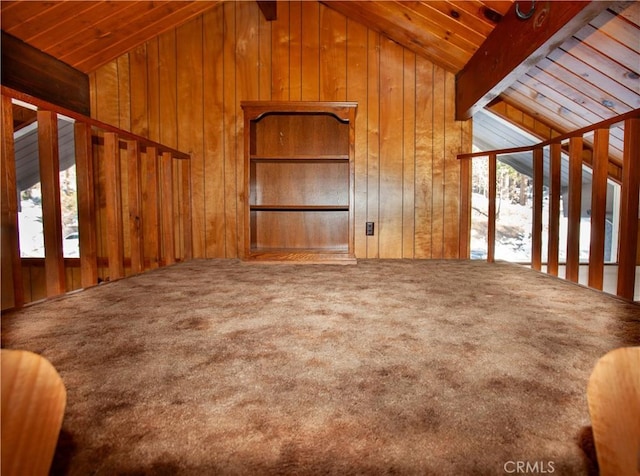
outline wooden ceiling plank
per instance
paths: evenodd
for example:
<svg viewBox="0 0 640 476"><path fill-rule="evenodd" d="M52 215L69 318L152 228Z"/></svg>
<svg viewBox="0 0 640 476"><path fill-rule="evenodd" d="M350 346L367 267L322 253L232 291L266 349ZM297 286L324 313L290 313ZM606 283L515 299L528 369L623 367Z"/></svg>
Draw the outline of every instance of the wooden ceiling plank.
<svg viewBox="0 0 640 476"><path fill-rule="evenodd" d="M388 18L381 16L377 7L373 8L373 2L361 1L329 1L320 3L348 17L402 45L410 50L449 71L459 71L464 65L464 59L453 57L442 50L435 41L435 37L431 36L432 40L426 41L422 38L418 39L410 32L404 29L400 29L395 23Z"/></svg>
<svg viewBox="0 0 640 476"><path fill-rule="evenodd" d="M539 95L536 91L519 82L516 82L500 96L505 102L526 111L535 118L542 120L558 131L564 133L585 127L588 123L570 112L563 110L561 105L543 95Z"/></svg>
<svg viewBox="0 0 640 476"><path fill-rule="evenodd" d="M69 0L64 1L60 1L50 8L31 18L27 21L21 24L19 28L14 29L14 35L18 37L23 41L28 43L37 48L42 49L39 45L43 42L43 35L45 44L50 43L50 35L62 29L66 35L72 34L73 30L67 30L64 24L69 18L76 18L85 11L95 6L99 2L80 2Z"/></svg>
<svg viewBox="0 0 640 476"><path fill-rule="evenodd" d="M542 98L553 101L560 106L562 114L572 114L580 117L589 124L594 124L606 119L599 116L580 104L576 103L558 91L541 82L537 81L529 75L525 74L513 85L521 84L536 92L536 98Z"/></svg>
<svg viewBox="0 0 640 476"><path fill-rule="evenodd" d="M65 8L58 11L60 15L55 22L48 21L48 19L44 17L44 23L38 22L34 26L39 32L28 37L24 35L23 40L44 51L49 51L54 47L63 41L76 35L78 31L87 28L87 23L86 18L103 18L100 12L102 1L97 1L79 2L72 0L70 1L61 2L60 9L64 4Z"/></svg>
<svg viewBox="0 0 640 476"><path fill-rule="evenodd" d="M591 23L592 26L616 41L623 44L637 53L640 51L640 25L633 24L622 17L617 15L610 10L606 10L596 17Z"/></svg>
<svg viewBox="0 0 640 476"><path fill-rule="evenodd" d="M640 95L616 81L591 65L582 61L574 56L565 52L561 49L557 49L546 58L539 63L546 70L552 74L561 69L566 72L563 78L569 78L573 82L575 77L575 82L577 86L587 89L592 97L601 98L602 101L609 100L615 105L621 102L631 109L635 109L640 108Z"/></svg>
<svg viewBox="0 0 640 476"><path fill-rule="evenodd" d="M629 70L606 56L598 55L595 53L594 49L573 37L566 40L561 46L562 50L601 71L616 81L630 89L635 93L640 94L640 79L637 75L629 74ZM553 52L548 56L552 57Z"/></svg>
<svg viewBox="0 0 640 476"><path fill-rule="evenodd" d="M597 30L593 26L589 25L577 31L574 36L588 46L617 62L629 70L640 74L640 54L611 38L607 35Z"/></svg>
<svg viewBox="0 0 640 476"><path fill-rule="evenodd" d="M566 133L579 129L588 125L586 124L581 126L569 120L565 117L561 117L555 109L553 108L559 106L551 101L544 105L532 98L526 93L519 92L510 87L501 98L505 103L522 110L527 111L531 116L555 130ZM619 147L615 147L610 142L610 156L615 160L619 162L622 158L622 151ZM585 135L585 141L589 146L593 146L593 136ZM617 142L616 138L613 142Z"/></svg>
<svg viewBox="0 0 640 476"><path fill-rule="evenodd" d="M546 58L526 74L534 80L545 84L549 87L559 92L575 103L581 104L602 118L602 120L617 116L634 109L599 89L592 86L585 81L551 62Z"/></svg>
<svg viewBox="0 0 640 476"><path fill-rule="evenodd" d="M408 11L414 12L421 17L422 21L428 23L430 29L435 32L441 30L443 38L449 36L458 37L464 41L465 46L461 45L463 49L469 49L473 52L483 43L488 34L482 34L478 30L467 25L467 21L461 21L472 16L465 12L461 13L456 9L452 9L448 3L443 1L439 2L431 1L427 2L421 1L395 2Z"/></svg>
<svg viewBox="0 0 640 476"><path fill-rule="evenodd" d="M16 30L23 28L25 24L35 20L38 16L42 16L46 14L48 10L56 7L57 2L53 1L16 1L14 2L0 1L0 20L2 30L17 37Z"/></svg>
<svg viewBox="0 0 640 476"><path fill-rule="evenodd" d="M527 95L528 89L530 97L534 98L537 102L552 103L559 106L559 111L565 118L574 117L578 119L578 124L583 124L579 127L561 131L566 132L600 122L606 119L595 114L583 106L574 103L556 91L546 86L532 83L529 78L524 77L511 87ZM623 143L623 137L620 130L616 130L612 127L610 137L610 145L621 150Z"/></svg>
<svg viewBox="0 0 640 476"><path fill-rule="evenodd" d="M459 20L470 28L479 33L486 38L496 26L496 23L491 21L485 16L484 11L485 8L480 1L462 1L449 0L447 1L429 1L428 4L433 6L448 14L459 14Z"/></svg>
<svg viewBox="0 0 640 476"><path fill-rule="evenodd" d="M640 25L640 2L633 0L628 0L630 1L620 2L611 6L610 9L618 15L631 23L636 25Z"/></svg>
<svg viewBox="0 0 640 476"><path fill-rule="evenodd" d="M570 2L548 2L538 9L532 18L526 21L519 20L515 13L515 6L511 9L457 76L456 81L456 119L461 120L471 117L473 113L483 107L496 97L540 59L545 56L569 36L573 34L609 6L609 2L590 2L572 1Z"/></svg>
<svg viewBox="0 0 640 476"><path fill-rule="evenodd" d="M154 22L145 22L144 28L138 28L134 35L113 43L107 46L103 49L85 57L79 57L74 59L74 67L85 72L91 72L142 44L146 41L167 31L176 28L221 2L215 1L177 2L169 2L172 6L180 3L180 8L175 9L169 14Z"/></svg>
<svg viewBox="0 0 640 476"><path fill-rule="evenodd" d="M95 51L100 47L96 44L106 45L112 42L114 38L118 38L125 35L129 28L139 27L140 19L146 15L152 15L154 10L160 9L167 4L165 2L156 7L153 3L146 1L133 1L121 2L104 2L100 11L92 11L90 16L82 18L83 28L78 28L76 34L68 38L63 42L51 48L47 52L66 62L80 51L83 55L91 51Z"/></svg>

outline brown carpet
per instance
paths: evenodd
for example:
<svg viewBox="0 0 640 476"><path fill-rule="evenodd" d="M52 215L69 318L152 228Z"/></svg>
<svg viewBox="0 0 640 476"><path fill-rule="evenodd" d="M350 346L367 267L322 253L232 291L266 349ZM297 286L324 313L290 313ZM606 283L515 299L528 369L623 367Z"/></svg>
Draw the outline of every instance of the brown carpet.
<svg viewBox="0 0 640 476"><path fill-rule="evenodd" d="M640 343L640 307L515 265L462 261L361 261L355 266L307 265L252 265L229 260L196 260L101 286L2 317L2 347L28 349L44 355L59 369L68 390L68 403L53 474L439 474L503 474L520 460L557 475L593 473L588 439L590 423L584 390L596 359L615 347Z"/></svg>

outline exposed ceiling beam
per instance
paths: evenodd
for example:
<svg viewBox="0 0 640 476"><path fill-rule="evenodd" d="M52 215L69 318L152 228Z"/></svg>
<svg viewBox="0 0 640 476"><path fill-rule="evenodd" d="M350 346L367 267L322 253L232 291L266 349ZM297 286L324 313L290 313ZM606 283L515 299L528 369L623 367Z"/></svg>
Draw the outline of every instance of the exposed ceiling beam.
<svg viewBox="0 0 640 476"><path fill-rule="evenodd" d="M499 95L530 68L609 6L617 2L601 1L550 1L540 2L516 1L511 8L462 70L456 75L456 119L463 120L470 118L473 114ZM527 13L530 5L536 5L533 14L528 20L520 20L516 14L516 7L520 4L519 8Z"/></svg>
<svg viewBox="0 0 640 476"><path fill-rule="evenodd" d="M277 18L277 0L256 0L257 3L264 16L267 21L275 21Z"/></svg>

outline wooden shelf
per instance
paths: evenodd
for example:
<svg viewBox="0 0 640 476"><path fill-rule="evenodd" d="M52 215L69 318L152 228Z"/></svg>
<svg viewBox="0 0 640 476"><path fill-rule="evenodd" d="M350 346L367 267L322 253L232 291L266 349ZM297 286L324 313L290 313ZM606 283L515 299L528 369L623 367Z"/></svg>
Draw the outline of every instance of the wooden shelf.
<svg viewBox="0 0 640 476"><path fill-rule="evenodd" d="M353 204L354 196L354 148L356 103L242 102L245 124L245 165L244 188L241 198L244 202L245 220L243 258L254 261L354 262Z"/></svg>

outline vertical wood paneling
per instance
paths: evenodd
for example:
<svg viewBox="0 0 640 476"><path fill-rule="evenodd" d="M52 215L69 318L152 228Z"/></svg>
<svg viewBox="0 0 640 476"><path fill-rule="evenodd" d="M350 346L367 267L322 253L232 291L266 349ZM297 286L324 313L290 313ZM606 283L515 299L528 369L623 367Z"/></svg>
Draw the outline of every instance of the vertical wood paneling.
<svg viewBox="0 0 640 476"><path fill-rule="evenodd" d="M379 105L380 91L379 87L380 61L380 35L369 30L368 45L368 96L367 100L368 104L367 129L368 134L367 145L367 172L368 176L367 185L367 221L374 222L378 230L374 236L367 236L367 258L379 258L379 203L380 199L379 190L380 181L379 158Z"/></svg>
<svg viewBox="0 0 640 476"><path fill-rule="evenodd" d="M194 257L201 258L206 256L205 247L206 240L205 225L205 206L204 144L203 135L204 114L203 105L203 33L201 16L177 29L176 33L177 69L177 103L178 149L191 154L191 165L192 201L193 251ZM225 4L225 9L233 6Z"/></svg>
<svg viewBox="0 0 640 476"><path fill-rule="evenodd" d="M308 1L303 1L302 4L302 69L302 100L309 101L315 101L319 100L320 94L320 75L319 71L320 65L320 48L319 43L320 39L320 25L318 21L320 5L316 2ZM363 38L356 35L354 43L365 50L361 53L366 56L366 37ZM353 49L353 44L348 45Z"/></svg>
<svg viewBox="0 0 640 476"><path fill-rule="evenodd" d="M461 124L455 121L455 95L451 92L455 90L455 76L451 73L445 73L443 95L445 103L444 112L445 133L444 140L444 155L443 218L443 258L457 258L459 254L460 224L458 217L460 216L460 163L457 159L457 154L462 153L461 142Z"/></svg>
<svg viewBox="0 0 640 476"><path fill-rule="evenodd" d="M445 165L446 159L445 142L446 138L445 83L446 71L442 68L435 65L434 70L433 95L433 133L432 182L432 227L431 231L432 237L432 243L431 258L436 259L444 258L444 234L445 224L444 207Z"/></svg>
<svg viewBox="0 0 640 476"><path fill-rule="evenodd" d="M222 119L224 126L224 176L225 204L225 257L236 257L238 253L238 228L239 224L238 209L238 169L243 162L243 148L237 148L237 128L238 114L241 114L237 92L236 59L236 19L235 15L237 3L224 3L224 36L223 40L224 54L223 77L224 90L223 113ZM279 3L278 12L282 9Z"/></svg>
<svg viewBox="0 0 640 476"><path fill-rule="evenodd" d="M404 57L403 112L403 137L402 141L403 171L402 189L403 193L402 206L402 257L410 259L414 257L415 217L415 123L416 113L415 109L416 99L416 55L405 49L403 53Z"/></svg>
<svg viewBox="0 0 640 476"><path fill-rule="evenodd" d="M366 256L366 236L364 232L367 219L367 28L354 21L348 21L347 28L348 41L347 58L347 94L350 99L358 103L358 109L356 113L355 142L355 192L354 227L355 234L354 245L355 256ZM305 9L305 3L314 6L314 2L303 2L303 13ZM317 87L315 87L315 95L310 99L317 99ZM316 27L315 36L317 45L318 32ZM303 55L303 66L304 64L306 55ZM315 83L317 85L317 69ZM305 93L303 88L303 98ZM317 64L317 55L315 64Z"/></svg>
<svg viewBox="0 0 640 476"><path fill-rule="evenodd" d="M320 101L346 101L346 17L321 4L320 11L320 81Z"/></svg>
<svg viewBox="0 0 640 476"><path fill-rule="evenodd" d="M290 64L289 73L289 83L290 89L289 100L294 101L300 101L302 97L302 4L301 0L291 0L289 3L289 24L290 28L289 43L289 60ZM238 31L242 31L241 27Z"/></svg>
<svg viewBox="0 0 640 476"><path fill-rule="evenodd" d="M417 58L416 78L418 86L416 92L416 182L415 187L416 191L415 206L416 210L415 239L415 257L429 259L432 255L432 219L433 213L432 200L433 186L432 182L433 160L433 98L434 94L433 83L434 65L421 58Z"/></svg>
<svg viewBox="0 0 640 476"><path fill-rule="evenodd" d="M257 100L259 96L259 50L258 45L260 12L254 2L241 2L236 5L236 56L235 61L236 89L234 109L235 127L235 149L237 156L243 157L244 151L244 119L241 110L240 101L245 100ZM237 195L244 190L244 160L235 160L236 182L235 195L243 204L246 197ZM234 243L244 242L244 216L245 206L237 206L237 236ZM300 70L300 60L298 52L297 69L292 59L291 64L292 77L294 69ZM292 51L301 49L299 44L294 48L293 41L290 49L291 57L295 57ZM234 257L238 254L235 247L229 250L229 257ZM292 88L292 95L297 89L297 100L300 96L300 88L298 84L297 88ZM297 20L299 30L300 24L300 13L298 7ZM297 37L299 42L300 33L298 30ZM294 18L290 22L294 24ZM292 11L295 6L291 5Z"/></svg>
<svg viewBox="0 0 640 476"><path fill-rule="evenodd" d="M62 239L62 224L60 194L58 140L57 114L49 111L38 110L37 114L38 128L38 149L42 198L42 211L45 257L46 288L48 297L59 295L64 293L66 289Z"/></svg>
<svg viewBox="0 0 640 476"><path fill-rule="evenodd" d="M278 21L272 22L272 65L271 72L272 76L271 93L271 100L277 100L288 101L290 98L290 53L289 42L290 38L289 19L289 1L278 0L277 5L277 11Z"/></svg>
<svg viewBox="0 0 640 476"><path fill-rule="evenodd" d="M272 96L272 78L271 74L272 68L272 21L267 21L263 15L259 15L259 46L259 61L258 65L259 71L258 77L259 85L259 100L271 100Z"/></svg>
<svg viewBox="0 0 640 476"><path fill-rule="evenodd" d="M403 193L398 193L403 190L403 127L397 127L397 122L403 122L403 50L399 45L387 39L382 39L380 46L380 180L379 224L378 228L379 238L379 258L402 258Z"/></svg>
<svg viewBox="0 0 640 476"><path fill-rule="evenodd" d="M453 75L316 1L278 2L278 20L267 23L255 2L227 2L192 21L145 44L91 77L93 112L116 121L129 100L131 129L143 135L155 134L159 127L160 141L192 154L190 169L193 189L190 197L175 197L176 211L190 204L193 218L193 256L236 258L243 231L241 196L244 161L242 144L243 126L240 100L346 100L358 102L355 148L355 251L358 258L395 257L436 258L458 257L464 247L461 242L460 165L454 155L471 149L470 123L462 124L452 120ZM125 82L117 77L119 71L128 74L131 86L128 100L118 88L101 87L106 77L121 85ZM364 222L376 222L376 235L365 237ZM174 167L174 174L183 173L186 166ZM120 98L102 98L110 91ZM152 166L144 156L143 168Z"/></svg>
<svg viewBox="0 0 640 476"><path fill-rule="evenodd" d="M224 41L223 30L223 8L215 8L203 16L203 52L205 60L203 69L204 83L204 110L208 112L204 116L204 151L206 159L204 165L204 171L206 182L217 186L205 186L205 221L206 257L211 258L225 256L225 195L224 180L225 162L221 160L212 160L223 156L224 144L224 133L223 122L219 119L223 117L224 89L223 72L224 64L223 47Z"/></svg>

